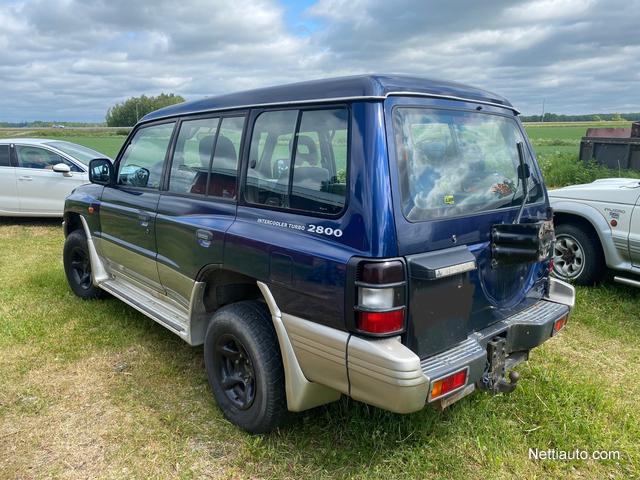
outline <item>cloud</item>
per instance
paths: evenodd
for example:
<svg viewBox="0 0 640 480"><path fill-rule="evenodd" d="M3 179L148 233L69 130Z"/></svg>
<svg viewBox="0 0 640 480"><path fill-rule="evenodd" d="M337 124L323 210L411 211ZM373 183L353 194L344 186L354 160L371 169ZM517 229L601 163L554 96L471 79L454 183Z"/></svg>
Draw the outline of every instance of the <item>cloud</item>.
<svg viewBox="0 0 640 480"><path fill-rule="evenodd" d="M572 20L588 14L589 10L593 7L595 0L536 0L526 3L509 7L505 11L505 17L507 21L522 22L520 21L533 22L561 20Z"/></svg>
<svg viewBox="0 0 640 480"><path fill-rule="evenodd" d="M544 98L549 111L560 113L582 113L640 110L640 92L635 85L640 67L640 54L635 47L640 43L637 26L640 22L640 0L552 0L497 2L459 2L403 0L396 2L377 0L361 0L356 9L340 10L340 21L335 19L340 0L321 0L307 10L306 15L324 20L324 28L312 36L318 48L326 48L328 63L342 62L364 71L378 70L449 79L477 85L504 95L526 114L539 113Z"/></svg>
<svg viewBox="0 0 640 480"><path fill-rule="evenodd" d="M38 120L92 120L95 114L105 115L107 108L132 96L176 93L191 99L263 86L341 75L371 72L400 73L447 79L480 86L506 96L525 114L539 113L544 97L549 112L568 113L639 111L640 35L636 35L640 17L640 0L565 0L503 1L387 0L320 0L292 19L286 6L276 0L183 0L179 2L164 0L36 0L0 2L0 121Z"/></svg>

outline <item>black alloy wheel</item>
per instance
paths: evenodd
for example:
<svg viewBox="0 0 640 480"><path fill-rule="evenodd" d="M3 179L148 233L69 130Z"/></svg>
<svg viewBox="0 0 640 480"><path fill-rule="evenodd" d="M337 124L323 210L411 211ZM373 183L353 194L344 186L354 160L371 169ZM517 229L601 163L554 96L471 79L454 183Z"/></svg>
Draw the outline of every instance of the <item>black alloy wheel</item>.
<svg viewBox="0 0 640 480"><path fill-rule="evenodd" d="M66 238L63 253L63 263L66 277L70 287L77 296L84 299L90 299L103 298L107 295L105 291L93 284L93 278L91 261L87 239L83 230L77 230L70 233Z"/></svg>
<svg viewBox="0 0 640 480"><path fill-rule="evenodd" d="M71 259L70 263L73 270L73 278L78 286L84 290L88 290L92 285L91 266L89 256L86 251L79 246L76 246L72 248L70 253Z"/></svg>
<svg viewBox="0 0 640 480"><path fill-rule="evenodd" d="M287 407L284 366L277 336L269 308L265 303L257 301L243 301L221 307L213 316L208 324L204 346L205 364L211 390L220 409L227 419L239 427L252 434L265 433L277 428L287 421L290 416Z"/></svg>
<svg viewBox="0 0 640 480"><path fill-rule="evenodd" d="M255 373L252 361L242 341L232 334L224 334L218 338L215 347L214 363L215 369L218 374L217 380L221 389L226 395L231 403L240 410L246 410L252 405L255 399Z"/></svg>

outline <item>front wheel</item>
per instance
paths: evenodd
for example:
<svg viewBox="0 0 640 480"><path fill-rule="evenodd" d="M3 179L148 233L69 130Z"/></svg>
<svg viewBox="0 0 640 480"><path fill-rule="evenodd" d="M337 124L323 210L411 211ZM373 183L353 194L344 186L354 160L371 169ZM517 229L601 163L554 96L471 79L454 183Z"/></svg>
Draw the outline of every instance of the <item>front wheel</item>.
<svg viewBox="0 0 640 480"><path fill-rule="evenodd" d="M222 412L234 424L252 434L265 433L278 427L286 421L289 415L286 400L284 369L276 332L267 306L257 301L245 301L223 307L213 316L207 330L204 348L206 370L212 392Z"/></svg>
<svg viewBox="0 0 640 480"><path fill-rule="evenodd" d="M561 279L572 281L577 285L586 286L598 283L604 276L606 272L606 265L603 250L596 234L587 230L579 224L561 224L555 228L556 238L553 256L553 275Z"/></svg>
<svg viewBox="0 0 640 480"><path fill-rule="evenodd" d="M93 284L93 278L87 238L84 231L77 230L72 232L68 235L64 245L63 256L63 263L66 276L69 284L73 292L79 297L85 299L105 298L106 292Z"/></svg>

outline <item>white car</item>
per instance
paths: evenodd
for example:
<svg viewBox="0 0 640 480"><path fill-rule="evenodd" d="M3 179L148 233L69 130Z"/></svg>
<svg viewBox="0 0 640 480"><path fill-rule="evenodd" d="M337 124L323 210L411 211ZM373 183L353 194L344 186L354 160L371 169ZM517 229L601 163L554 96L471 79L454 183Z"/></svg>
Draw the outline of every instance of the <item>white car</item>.
<svg viewBox="0 0 640 480"><path fill-rule="evenodd" d="M89 182L87 172L87 165L92 158L109 158L102 154L86 147L68 142L46 139L0 139L0 216L62 217L65 199L76 187Z"/></svg>
<svg viewBox="0 0 640 480"><path fill-rule="evenodd" d="M570 186L548 192L554 212L556 239L553 256L553 274L559 278L572 280L578 285L591 285L601 280L609 268L627 273L627 275L614 277L614 281L640 287L640 281L633 278L633 274L640 274L640 180L624 178L598 180L589 184Z"/></svg>

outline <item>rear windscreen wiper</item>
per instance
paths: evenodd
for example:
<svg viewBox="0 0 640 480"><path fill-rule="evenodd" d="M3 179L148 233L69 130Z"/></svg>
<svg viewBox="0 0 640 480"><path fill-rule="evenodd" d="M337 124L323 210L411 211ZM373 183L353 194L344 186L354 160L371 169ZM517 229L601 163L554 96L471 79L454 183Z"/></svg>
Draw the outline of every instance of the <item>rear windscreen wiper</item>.
<svg viewBox="0 0 640 480"><path fill-rule="evenodd" d="M520 223L524 208L529 199L529 191L528 178L530 175L529 165L525 163L524 150L524 146L522 142L518 142L517 147L520 165L518 169L518 176L522 181L524 196L522 203L520 207L517 215L512 224L518 224Z"/></svg>

